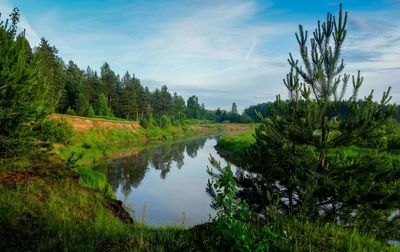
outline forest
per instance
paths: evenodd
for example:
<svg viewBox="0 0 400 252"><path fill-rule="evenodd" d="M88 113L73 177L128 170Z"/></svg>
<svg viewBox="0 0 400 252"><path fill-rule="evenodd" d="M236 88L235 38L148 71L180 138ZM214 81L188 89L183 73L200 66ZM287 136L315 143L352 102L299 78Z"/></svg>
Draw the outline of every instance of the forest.
<svg viewBox="0 0 400 252"><path fill-rule="evenodd" d="M176 92L172 93L165 84L153 91L142 85L139 77L127 71L120 77L107 62L97 71L89 67L83 70L70 59L66 65L56 47L43 37L37 46L32 47L20 25L21 17L17 7L0 22L0 251L7 251L314 251L400 251L400 107L394 103L390 86L380 97L372 90L365 98L359 95L364 79L359 71L353 75L345 73L342 47L348 33L348 14L340 5L337 16L328 12L325 22L318 21L315 30L309 34L301 24L295 36L299 50L299 60L291 53L287 61L289 71L282 81L287 95L277 95L275 100L250 106L241 113L235 101L229 109L207 109L195 94L185 99ZM182 210L186 205L190 211L202 209L198 217ZM176 221L176 212L183 215L181 223ZM132 197L138 201L144 199L143 209ZM163 196L151 198L156 193Z"/></svg>

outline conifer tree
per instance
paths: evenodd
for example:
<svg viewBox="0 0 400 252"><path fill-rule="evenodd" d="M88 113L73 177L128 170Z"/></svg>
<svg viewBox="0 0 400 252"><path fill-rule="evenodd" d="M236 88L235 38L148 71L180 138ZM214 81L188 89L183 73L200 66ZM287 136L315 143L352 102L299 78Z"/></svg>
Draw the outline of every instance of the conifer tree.
<svg viewBox="0 0 400 252"><path fill-rule="evenodd" d="M238 111L238 110L237 106L235 102L232 103L231 112L233 114L239 114Z"/></svg>
<svg viewBox="0 0 400 252"><path fill-rule="evenodd" d="M241 180L244 189L241 193L257 211L267 214L273 208L279 207L279 212L291 215L299 215L314 219L338 220L348 224L362 223L363 219L371 217L371 225L384 225L388 227L394 223L389 217L394 209L400 207L400 195L398 187L400 175L399 164L391 162L389 155L381 151L371 150L359 153L355 159L347 156L346 148L359 143L361 139L365 142L372 142L382 138L382 127L393 112L389 94L390 88L384 93L380 102L373 102L373 93L359 101L357 96L363 80L359 72L354 76L343 74L344 64L341 58L341 50L346 34L347 13L343 13L341 4L338 18L329 13L325 23L318 22L308 49L308 34L300 24L296 37L299 44L301 61L295 60L290 53L288 61L291 69L284 80L290 98L284 102L278 95L276 101L270 108L266 118L258 114L262 124L255 134L256 142L252 148L250 170L255 174L250 178L242 173ZM340 104L347 103L348 109L344 115ZM349 83L352 87L351 94L346 97L346 89Z"/></svg>
<svg viewBox="0 0 400 252"><path fill-rule="evenodd" d="M95 113L102 116L110 116L111 114L110 108L109 108L107 104L107 100L106 96L102 93L101 93L98 98L97 106L95 110Z"/></svg>
<svg viewBox="0 0 400 252"><path fill-rule="evenodd" d="M29 44L23 33L17 34L17 26L20 17L18 9L15 8L10 15L10 19L0 22L0 123L0 157L6 158L28 154L35 150L38 143L35 127L39 124L53 111L46 105L45 100L49 88L45 78L41 78L44 74L41 69L36 69L32 61L32 52Z"/></svg>
<svg viewBox="0 0 400 252"><path fill-rule="evenodd" d="M57 112L61 112L65 111L67 104L67 100L65 88L65 78L64 63L61 58L57 55L58 51L54 46L51 46L45 38L42 38L39 44L35 49L33 57L34 62L36 66L42 74L42 78L49 83L49 90L48 97L46 100L48 106L55 108Z"/></svg>
<svg viewBox="0 0 400 252"><path fill-rule="evenodd" d="M200 105L198 101L198 97L194 95L190 97L189 97L187 101L187 117L190 118L194 118L199 119L200 117L201 110Z"/></svg>
<svg viewBox="0 0 400 252"><path fill-rule="evenodd" d="M185 118L186 114L186 108L185 101L182 96L178 96L176 92L175 92L173 97L172 108L172 113L174 120L182 121Z"/></svg>
<svg viewBox="0 0 400 252"><path fill-rule="evenodd" d="M102 84L103 92L106 96L107 100L107 103L110 108L112 108L113 99L114 99L116 95L116 91L118 83L118 78L116 74L111 70L110 66L106 61L101 68L101 80Z"/></svg>
<svg viewBox="0 0 400 252"><path fill-rule="evenodd" d="M66 69L66 84L65 84L68 103L68 106L72 108L78 115L84 111L88 108L87 101L84 91L85 79L83 73L79 68L73 61L69 61L68 65ZM77 107L81 105L83 107Z"/></svg>
<svg viewBox="0 0 400 252"><path fill-rule="evenodd" d="M126 72L122 78L121 83L122 81L122 93L120 99L121 114L127 119L132 119L136 116L137 112L137 100L135 87L134 82L134 77L130 76L129 72Z"/></svg>

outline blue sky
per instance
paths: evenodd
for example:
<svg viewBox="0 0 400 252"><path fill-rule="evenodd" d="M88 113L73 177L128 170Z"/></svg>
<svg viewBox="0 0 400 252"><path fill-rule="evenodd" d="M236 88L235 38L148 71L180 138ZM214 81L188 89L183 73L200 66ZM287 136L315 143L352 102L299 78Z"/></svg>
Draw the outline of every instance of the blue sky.
<svg viewBox="0 0 400 252"><path fill-rule="evenodd" d="M289 68L286 60L289 52L297 53L297 44L294 35L300 22L309 30L313 30L318 19L324 19L327 11L338 13L339 1L276 0L225 1L216 0L204 1L126 1L122 0L108 1L76 1L0 0L0 13L8 13L12 7L17 6L20 10L23 18L20 26L25 28L31 44L35 46L41 37L45 37L59 49L60 55L65 61L72 59L84 70L88 65L97 70L106 60L117 73L122 74L127 70L135 75L151 88L164 84L185 97L195 94L210 108L222 107L229 108L231 103L235 101L241 109L251 104L273 100L276 94L287 95L282 80ZM366 79L359 95L366 95L371 89L375 89L377 98L390 85L393 89L392 95L395 102L400 102L400 0L360 1L343 1L344 9L349 12L348 36L345 42L342 56L345 60L347 73L355 73L359 68Z"/></svg>

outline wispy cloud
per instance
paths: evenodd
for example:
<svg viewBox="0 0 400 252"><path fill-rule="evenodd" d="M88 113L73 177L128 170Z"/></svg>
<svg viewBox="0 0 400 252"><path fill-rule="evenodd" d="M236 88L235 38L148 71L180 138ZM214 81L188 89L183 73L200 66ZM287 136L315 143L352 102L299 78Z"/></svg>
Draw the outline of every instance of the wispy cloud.
<svg viewBox="0 0 400 252"><path fill-rule="evenodd" d="M58 2L43 0L42 5L32 1L12 0L24 6L29 22L24 17L20 27L26 28L28 37L34 45L40 36L44 36L60 50L60 54L65 60L73 59L84 69L88 64L97 70L105 60L119 73L129 70L151 87L166 83L170 89L188 96L195 94L210 107L214 108L218 106L228 108L233 101L243 106L274 99L276 94L287 95L281 81L288 69L286 60L289 52L297 52L297 46L294 36L299 22L312 30L318 18L323 18L326 11L337 12L337 4L305 1L297 2L293 4L275 0L219 1L182 0L174 2L166 1L73 1L63 5ZM377 6L374 1L359 2L349 0L349 29L343 52L346 65L346 72L355 73L359 68L365 76L365 93L372 88L380 92L389 85L400 86L400 60L400 19L398 15L400 6L392 0L387 0L376 10L367 6ZM11 10L12 5L8 0L0 2L0 12L9 13L5 9ZM396 96L393 100L400 101L400 97Z"/></svg>

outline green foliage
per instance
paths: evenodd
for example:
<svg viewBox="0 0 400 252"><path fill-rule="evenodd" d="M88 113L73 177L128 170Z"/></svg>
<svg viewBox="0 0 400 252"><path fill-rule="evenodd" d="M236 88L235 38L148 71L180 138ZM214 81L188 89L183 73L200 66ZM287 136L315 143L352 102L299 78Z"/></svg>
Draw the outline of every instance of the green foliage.
<svg viewBox="0 0 400 252"><path fill-rule="evenodd" d="M187 107L186 111L187 113L187 117L190 118L201 119L201 107L198 101L198 97L193 95L194 96L189 97L187 101Z"/></svg>
<svg viewBox="0 0 400 252"><path fill-rule="evenodd" d="M353 158L347 157L348 147L363 142L365 146L381 146L379 151L385 151L381 142L386 133L384 127L393 111L393 106L387 104L390 100L389 91L385 92L379 103L374 102L372 94L359 101L357 95L363 80L359 73L352 77L352 93L348 99L344 99L345 93L350 77L346 74L340 76L344 68L343 62L340 58L341 47L346 35L347 12L343 14L341 6L337 21L329 12L326 23L319 23L308 51L306 44L307 34L300 25L297 37L303 66L290 55L289 62L291 69L284 82L289 92L289 99L285 102L278 97L269 109L268 117L264 118L259 114L262 124L255 132L256 141L251 150L249 170L257 175L250 179L241 173L240 180L243 185L241 195L248 200L255 211L265 215L272 209L277 208L280 213L313 220L336 221L351 226L361 224L372 233L380 229L380 235L396 235L384 232L382 225L395 229L396 220L389 218L394 209L400 208L400 194L395 188L400 182L400 166L394 165L387 154L370 151ZM368 224L361 222L367 218L371 221Z"/></svg>
<svg viewBox="0 0 400 252"><path fill-rule="evenodd" d="M36 67L41 73L43 78L45 78L49 85L48 95L46 99L46 105L55 110L59 112L65 111L66 101L67 103L66 97L65 82L65 78L64 63L61 58L57 55L58 51L55 47L50 45L48 41L44 38L42 38L38 46L35 48L33 56L33 61Z"/></svg>
<svg viewBox="0 0 400 252"><path fill-rule="evenodd" d="M70 107L68 107L66 111L66 114L69 115L76 115L75 111L73 111L75 110Z"/></svg>
<svg viewBox="0 0 400 252"><path fill-rule="evenodd" d="M93 107L90 105L88 109L87 116L90 118L94 118L95 117L95 113Z"/></svg>
<svg viewBox="0 0 400 252"><path fill-rule="evenodd" d="M231 111L231 113L234 114L239 114L238 109L238 108L235 102L232 104Z"/></svg>
<svg viewBox="0 0 400 252"><path fill-rule="evenodd" d="M98 103L95 111L97 115L107 116L111 115L111 112L107 104L107 100L104 94L102 92L98 98Z"/></svg>
<svg viewBox="0 0 400 252"><path fill-rule="evenodd" d="M287 216L274 219L271 223L273 229L278 230L282 230L286 234L284 239L270 239L270 250L273 251L342 251L399 251L395 247L391 247L387 245L386 241L383 242L378 240L373 236L355 228L346 227L342 227L336 224L328 224L300 221Z"/></svg>
<svg viewBox="0 0 400 252"><path fill-rule="evenodd" d="M61 119L57 119L47 118L37 125L35 129L38 133L38 139L44 142L48 148L51 148L54 143L58 143L67 144L73 135L74 133L71 125L66 122L65 120Z"/></svg>
<svg viewBox="0 0 400 252"><path fill-rule="evenodd" d="M253 128L252 130L236 134L222 136L218 141L217 148L222 150L226 152L228 152L228 156L232 156L240 160L245 160L251 145L255 143L254 133L255 133Z"/></svg>
<svg viewBox="0 0 400 252"><path fill-rule="evenodd" d="M213 201L212 206L217 210L217 214L213 221L213 231L206 243L212 250L233 251L266 251L269 247L269 238L278 238L278 235L270 230L267 226L257 229L252 221L253 217L248 204L234 197L237 191L237 184L235 181L233 173L229 164L222 168L219 162L214 158L210 156L210 162L215 169L220 173L218 174L214 173L209 167L207 170L208 174L214 179L208 182L207 192L213 197Z"/></svg>
<svg viewBox="0 0 400 252"><path fill-rule="evenodd" d="M129 72L126 72L121 81L122 87L122 93L120 97L118 98L120 99L118 103L119 108L119 112L124 118L129 119L133 119L137 117L138 111L138 107L137 105L139 97L137 97L137 93L135 89L136 88L135 83L135 81L137 81L134 76L130 76Z"/></svg>
<svg viewBox="0 0 400 252"><path fill-rule="evenodd" d="M84 186L103 193L108 197L111 198L115 198L114 193L111 187L108 182L107 177L102 173L97 172L89 169L83 168L78 168L79 175L79 183Z"/></svg>
<svg viewBox="0 0 400 252"><path fill-rule="evenodd" d="M159 126L163 129L168 129L170 128L172 124L171 125L171 121L169 117L165 115L163 115L162 117L161 115L159 122Z"/></svg>
<svg viewBox="0 0 400 252"><path fill-rule="evenodd" d="M188 229L180 227L150 227L137 223L131 225L123 223L107 206L108 201L103 193L88 189L83 187L70 178L55 179L35 177L37 183L20 184L15 188L9 188L0 184L0 234L0 251L36 251L40 250L51 251L72 251L76 250L81 251L109 250L124 251L204 251L213 249L205 244L214 230L213 225L202 225ZM309 251L396 251L375 240L371 237L347 230L333 225L318 225L310 223L300 223L287 218L273 223L276 229L286 230L288 238L282 239L270 238L269 245L271 251L301 251L305 248ZM219 251L223 248L213 247ZM261 231L257 230L260 235Z"/></svg>
<svg viewBox="0 0 400 252"><path fill-rule="evenodd" d="M258 116L258 113L262 115L263 119L267 117L273 102L266 102L268 103L263 103L255 105L252 105L247 108L244 110L243 114L251 118L252 121L256 122L260 122L260 120Z"/></svg>
<svg viewBox="0 0 400 252"><path fill-rule="evenodd" d="M90 106L88 101L86 97L82 92L81 94L79 94L77 99L76 102L75 107L76 105L76 109L75 111L77 115L82 116L88 116L88 111Z"/></svg>
<svg viewBox="0 0 400 252"><path fill-rule="evenodd" d="M18 9L16 7L10 15L10 20L0 23L0 125L0 158L7 158L17 156L29 155L37 150L37 132L33 129L52 112L51 106L47 106L46 101L49 88L49 84L44 76L43 69L36 68L32 58L32 52L29 43L23 33L17 35L17 26L20 17Z"/></svg>
<svg viewBox="0 0 400 252"><path fill-rule="evenodd" d="M141 119L140 123L143 128L148 129L154 127L154 120L152 114L148 114L147 116Z"/></svg>
<svg viewBox="0 0 400 252"><path fill-rule="evenodd" d="M151 105L153 114L157 117L159 117L163 115L171 115L172 113L172 109L173 99L166 86L165 85L161 87L161 90L157 89L155 90L153 94L151 94Z"/></svg>
<svg viewBox="0 0 400 252"><path fill-rule="evenodd" d="M182 123L186 116L186 108L185 101L182 96L178 96L176 92L175 92L173 97L172 106L172 117L174 121L175 122Z"/></svg>

